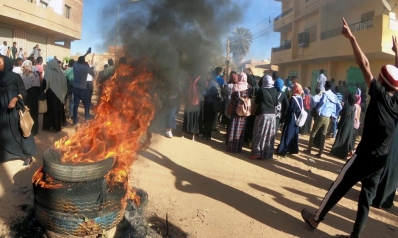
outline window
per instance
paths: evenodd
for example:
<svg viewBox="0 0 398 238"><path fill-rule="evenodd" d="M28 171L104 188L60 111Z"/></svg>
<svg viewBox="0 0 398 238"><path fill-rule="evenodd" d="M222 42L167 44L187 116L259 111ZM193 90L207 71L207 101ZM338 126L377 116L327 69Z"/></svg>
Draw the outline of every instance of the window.
<svg viewBox="0 0 398 238"><path fill-rule="evenodd" d="M375 11L369 11L371 12L367 12L363 14L361 14L361 22L363 22L367 21L372 20L375 14Z"/></svg>
<svg viewBox="0 0 398 238"><path fill-rule="evenodd" d="M57 40L53 42L57 45L65 46L65 41L63 40Z"/></svg>
<svg viewBox="0 0 398 238"><path fill-rule="evenodd" d="M48 3L43 1L41 1L40 4L41 7L45 9L48 7Z"/></svg>
<svg viewBox="0 0 398 238"><path fill-rule="evenodd" d="M309 42L315 42L317 39L317 27L316 25L311 27L310 27L305 30L309 33Z"/></svg>
<svg viewBox="0 0 398 238"><path fill-rule="evenodd" d="M64 17L67 17L65 18L70 19L70 17L71 7L67 5L65 5L64 8Z"/></svg>

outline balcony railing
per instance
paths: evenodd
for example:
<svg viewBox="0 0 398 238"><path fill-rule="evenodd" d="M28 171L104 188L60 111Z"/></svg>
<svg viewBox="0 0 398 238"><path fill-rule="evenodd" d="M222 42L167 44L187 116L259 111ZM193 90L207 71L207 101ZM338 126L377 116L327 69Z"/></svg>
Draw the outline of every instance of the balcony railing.
<svg viewBox="0 0 398 238"><path fill-rule="evenodd" d="M364 30L368 29L373 28L373 19L372 19L370 20L369 20L357 23L351 24L349 26L352 32L355 32ZM336 28L332 30L326 31L321 33L321 40L323 40L341 35L341 32L342 28L340 27L341 28Z"/></svg>
<svg viewBox="0 0 398 238"><path fill-rule="evenodd" d="M274 53L275 52L282 51L288 49L292 48L291 47L291 41L285 41L285 44L282 45L278 47L272 48L272 52Z"/></svg>
<svg viewBox="0 0 398 238"><path fill-rule="evenodd" d="M278 16L274 18L274 22L284 17L290 13L293 12L293 7L289 9Z"/></svg>

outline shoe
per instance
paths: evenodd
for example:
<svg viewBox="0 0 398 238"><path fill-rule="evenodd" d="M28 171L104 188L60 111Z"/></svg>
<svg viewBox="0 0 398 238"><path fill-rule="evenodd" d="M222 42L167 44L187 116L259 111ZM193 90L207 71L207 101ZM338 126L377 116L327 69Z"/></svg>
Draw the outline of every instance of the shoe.
<svg viewBox="0 0 398 238"><path fill-rule="evenodd" d="M315 157L320 158L322 157L322 154L316 154L318 155Z"/></svg>
<svg viewBox="0 0 398 238"><path fill-rule="evenodd" d="M219 130L217 129L212 129L212 131L219 132Z"/></svg>
<svg viewBox="0 0 398 238"><path fill-rule="evenodd" d="M173 138L172 132L171 131L167 131L166 133L166 137L169 138Z"/></svg>
<svg viewBox="0 0 398 238"><path fill-rule="evenodd" d="M33 162L33 158L31 157L29 158L28 158L24 161L23 166L27 166L31 164Z"/></svg>
<svg viewBox="0 0 398 238"><path fill-rule="evenodd" d="M307 150L303 150L302 152L307 154L311 154L311 151Z"/></svg>
<svg viewBox="0 0 398 238"><path fill-rule="evenodd" d="M248 158L251 160L257 160L261 159L261 157L257 155L253 155Z"/></svg>

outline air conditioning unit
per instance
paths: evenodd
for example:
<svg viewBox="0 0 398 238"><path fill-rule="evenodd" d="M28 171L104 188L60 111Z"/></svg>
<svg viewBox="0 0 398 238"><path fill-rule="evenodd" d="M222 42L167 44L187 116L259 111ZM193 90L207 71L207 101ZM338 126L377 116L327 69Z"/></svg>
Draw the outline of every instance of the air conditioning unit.
<svg viewBox="0 0 398 238"><path fill-rule="evenodd" d="M305 31L306 32L299 33L298 36L298 46L301 47L308 47L309 45L309 32Z"/></svg>

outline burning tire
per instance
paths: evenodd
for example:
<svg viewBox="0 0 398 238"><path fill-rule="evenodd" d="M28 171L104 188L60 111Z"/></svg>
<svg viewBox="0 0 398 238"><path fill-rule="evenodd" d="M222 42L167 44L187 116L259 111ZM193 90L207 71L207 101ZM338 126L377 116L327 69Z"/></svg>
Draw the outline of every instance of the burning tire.
<svg viewBox="0 0 398 238"><path fill-rule="evenodd" d="M43 161L43 169L45 173L58 180L68 182L82 182L96 180L102 178L111 170L114 163L114 158L109 158L98 162L83 164L67 164L61 163L61 159L62 155L60 151L50 148L44 152Z"/></svg>
<svg viewBox="0 0 398 238"><path fill-rule="evenodd" d="M117 209L113 211L106 212L100 213L97 217L90 219L86 217L82 216L62 213L49 210L36 203L35 204L34 209L36 217L43 227L48 230L56 233L61 234L77 236L83 236L101 234L105 231L113 228L123 219L124 215L124 210Z"/></svg>
<svg viewBox="0 0 398 238"><path fill-rule="evenodd" d="M60 212L70 214L83 214L88 218L95 218L101 213L121 209L121 203L127 192L127 180L125 184L119 184L114 186L110 189L105 179L100 179L98 180L80 183L68 183L62 182L62 187L57 189L51 188L44 188L39 185L35 185L33 186L35 202L44 208L56 212Z"/></svg>

